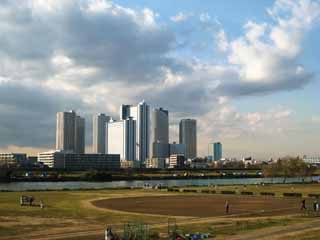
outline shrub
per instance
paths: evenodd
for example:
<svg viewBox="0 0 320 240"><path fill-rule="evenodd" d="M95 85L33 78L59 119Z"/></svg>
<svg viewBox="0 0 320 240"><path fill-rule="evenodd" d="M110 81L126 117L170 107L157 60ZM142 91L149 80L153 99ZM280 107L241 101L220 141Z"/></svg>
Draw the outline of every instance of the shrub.
<svg viewBox="0 0 320 240"><path fill-rule="evenodd" d="M228 191L224 190L226 191L221 191L222 194L236 194L236 192L234 191Z"/></svg>
<svg viewBox="0 0 320 240"><path fill-rule="evenodd" d="M253 195L253 192L250 192L245 191L241 192L241 195Z"/></svg>
<svg viewBox="0 0 320 240"><path fill-rule="evenodd" d="M283 193L283 196L286 197L302 197L302 193Z"/></svg>
<svg viewBox="0 0 320 240"><path fill-rule="evenodd" d="M260 195L265 196L275 196L275 193L271 192L260 192Z"/></svg>

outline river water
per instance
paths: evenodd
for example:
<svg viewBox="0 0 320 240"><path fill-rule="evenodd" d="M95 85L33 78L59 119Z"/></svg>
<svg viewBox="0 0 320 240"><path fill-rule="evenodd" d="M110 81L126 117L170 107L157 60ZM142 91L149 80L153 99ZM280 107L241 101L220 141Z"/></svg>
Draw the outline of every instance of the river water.
<svg viewBox="0 0 320 240"><path fill-rule="evenodd" d="M305 182L318 181L320 180L320 176L314 176L316 177L292 178L251 178L217 179L196 179L162 180L148 180L140 181L142 180L126 181L98 182L77 181L61 182L22 182L0 183L0 191L15 191L38 190L55 190L70 189L74 190L87 189L101 189L108 188L131 187L143 187L144 184L148 184L153 185L159 184L170 187L177 186L188 186L192 185L197 186L220 185L244 185L270 183L301 183Z"/></svg>

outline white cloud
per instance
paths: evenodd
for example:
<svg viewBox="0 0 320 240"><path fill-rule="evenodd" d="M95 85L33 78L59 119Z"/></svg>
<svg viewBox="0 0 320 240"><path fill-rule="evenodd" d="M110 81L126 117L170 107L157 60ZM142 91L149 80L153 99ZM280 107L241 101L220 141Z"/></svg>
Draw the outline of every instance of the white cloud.
<svg viewBox="0 0 320 240"><path fill-rule="evenodd" d="M201 13L199 17L199 20L204 23L209 22L211 19L211 15L210 17L209 13L205 12L206 13Z"/></svg>
<svg viewBox="0 0 320 240"><path fill-rule="evenodd" d="M192 14L182 13L184 12L180 12L176 15L169 18L172 20L172 21L177 23L186 21L187 20L192 16Z"/></svg>
<svg viewBox="0 0 320 240"><path fill-rule="evenodd" d="M229 46L229 45L225 31L221 29L222 30L220 30L215 34L215 38L217 45L218 49L223 52L227 51Z"/></svg>

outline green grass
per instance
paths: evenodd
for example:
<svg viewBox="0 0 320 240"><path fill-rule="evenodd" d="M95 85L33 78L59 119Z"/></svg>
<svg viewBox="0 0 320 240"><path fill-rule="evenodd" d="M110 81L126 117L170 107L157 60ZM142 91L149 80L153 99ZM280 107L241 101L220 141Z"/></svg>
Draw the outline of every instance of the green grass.
<svg viewBox="0 0 320 240"><path fill-rule="evenodd" d="M61 228L72 225L74 226L79 225L96 224L100 226L115 225L124 223L130 221L138 221L148 223L152 223L167 222L167 217L158 217L112 212L101 211L83 206L83 201L97 198L110 197L125 197L133 194L144 195L152 195L160 191L128 190L91 190L89 191L50 191L28 192L0 192L0 238L6 236L11 236L36 231L40 231L45 228ZM206 232L213 235L226 236L249 231L281 225L285 226L296 221L307 221L311 219L305 218L284 218L280 219L269 217L271 218L257 221L247 220L242 220L234 221L231 217L229 221L218 222L211 224L196 224L179 226L179 230L184 233L193 232ZM313 193L320 193L320 185L316 184L298 184L294 185L286 185L246 186L221 186L217 187L218 191L226 190L262 192L276 192L279 196L284 192L290 192L290 188L295 192L300 192L304 194ZM36 207L20 206L19 199L21 195L33 195L38 203L40 199L45 203L45 208ZM302 239L307 240L320 239L313 236L320 236L320 231L315 231L302 237L305 238L292 238L289 240ZM33 221L24 223L18 218L28 217ZM209 189L214 190L214 187L188 187L195 189ZM162 232L166 232L168 228L164 227L155 230ZM6 224L6 218L11 220L10 224ZM74 238L77 239L96 239L88 237L86 238ZM46 222L40 222L45 218ZM49 224L51 218L53 222ZM172 193L161 192L167 194Z"/></svg>

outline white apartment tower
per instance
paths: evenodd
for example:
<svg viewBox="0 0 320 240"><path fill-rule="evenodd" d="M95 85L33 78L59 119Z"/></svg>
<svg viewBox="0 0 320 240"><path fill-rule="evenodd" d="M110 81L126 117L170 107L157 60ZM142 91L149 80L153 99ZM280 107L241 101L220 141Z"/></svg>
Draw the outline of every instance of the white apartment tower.
<svg viewBox="0 0 320 240"><path fill-rule="evenodd" d="M125 120L115 121L111 121L107 123L107 132L108 130L107 138L108 150L108 154L120 154L120 159L123 160L136 161L136 121L130 117Z"/></svg>
<svg viewBox="0 0 320 240"><path fill-rule="evenodd" d="M78 153L84 153L85 137L85 123L84 119L76 115L74 110L67 112L58 112L56 116L56 149L66 151Z"/></svg>
<svg viewBox="0 0 320 240"><path fill-rule="evenodd" d="M107 142L106 144L107 136L107 123L109 122L110 118L110 116L106 116L105 114L101 113L97 115L94 115L93 118L93 152L95 153L99 153L104 154L108 152L107 147Z"/></svg>
<svg viewBox="0 0 320 240"><path fill-rule="evenodd" d="M194 119L182 119L179 124L179 143L181 144L185 144L186 149L185 150L185 158L188 159L192 159L196 157L197 155L197 131L196 120Z"/></svg>
<svg viewBox="0 0 320 240"><path fill-rule="evenodd" d="M149 155L150 133L149 131L150 127L150 118L149 105L146 104L145 101L141 101L137 106L126 105L122 105L120 109L120 119L124 120L130 117L132 117L132 119L136 121L136 159L143 163L148 159Z"/></svg>
<svg viewBox="0 0 320 240"><path fill-rule="evenodd" d="M169 157L169 115L168 111L161 108L157 109L153 109L151 116L151 125L152 147L152 157L160 158L164 158Z"/></svg>

